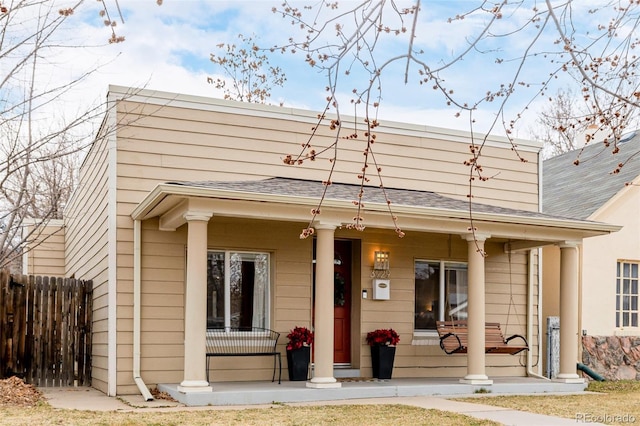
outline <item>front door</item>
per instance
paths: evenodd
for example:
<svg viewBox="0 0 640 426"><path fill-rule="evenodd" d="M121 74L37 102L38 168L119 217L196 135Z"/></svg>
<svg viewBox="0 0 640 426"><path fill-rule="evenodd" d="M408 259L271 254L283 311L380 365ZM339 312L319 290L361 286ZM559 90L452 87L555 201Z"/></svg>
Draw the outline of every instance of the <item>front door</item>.
<svg viewBox="0 0 640 426"><path fill-rule="evenodd" d="M351 304L351 242L347 240L335 240L334 271L334 363L339 364L350 364L350 356Z"/></svg>

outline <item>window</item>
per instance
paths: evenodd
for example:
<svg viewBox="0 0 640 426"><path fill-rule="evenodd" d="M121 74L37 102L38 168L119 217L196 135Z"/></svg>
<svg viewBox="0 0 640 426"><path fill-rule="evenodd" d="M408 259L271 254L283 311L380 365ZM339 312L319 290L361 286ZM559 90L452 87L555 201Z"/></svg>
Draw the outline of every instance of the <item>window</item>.
<svg viewBox="0 0 640 426"><path fill-rule="evenodd" d="M269 253L260 253L209 251L207 255L207 328L237 327L257 327L268 328L269 296Z"/></svg>
<svg viewBox="0 0 640 426"><path fill-rule="evenodd" d="M430 261L416 260L415 265L415 330L436 330L436 320L467 319L467 312L468 277L467 264L438 261Z"/></svg>
<svg viewBox="0 0 640 426"><path fill-rule="evenodd" d="M623 262L617 262L616 293L616 327L638 327L638 283L639 279L638 272L639 263Z"/></svg>

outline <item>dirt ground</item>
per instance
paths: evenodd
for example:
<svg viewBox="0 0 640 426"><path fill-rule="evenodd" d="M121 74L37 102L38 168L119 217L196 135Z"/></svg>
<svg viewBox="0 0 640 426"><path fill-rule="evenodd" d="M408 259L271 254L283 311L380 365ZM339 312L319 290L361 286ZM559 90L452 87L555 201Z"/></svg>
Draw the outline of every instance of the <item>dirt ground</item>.
<svg viewBox="0 0 640 426"><path fill-rule="evenodd" d="M12 377L7 379L0 379L0 407L31 407L46 402L46 399L40 390L34 386L27 384L21 379L17 377ZM155 399L158 399L174 401L172 397L167 393L158 391L157 389L152 389L151 392Z"/></svg>
<svg viewBox="0 0 640 426"><path fill-rule="evenodd" d="M15 377L0 380L0 406L19 406L24 407L35 406L39 403L45 401L45 399L41 392L34 386L25 383L22 379Z"/></svg>

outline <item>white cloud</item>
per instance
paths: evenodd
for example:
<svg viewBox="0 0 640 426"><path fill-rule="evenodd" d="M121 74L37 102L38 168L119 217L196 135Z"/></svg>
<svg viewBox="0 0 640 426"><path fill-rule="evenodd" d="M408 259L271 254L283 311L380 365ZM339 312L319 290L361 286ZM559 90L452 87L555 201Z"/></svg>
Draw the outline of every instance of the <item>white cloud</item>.
<svg viewBox="0 0 640 426"><path fill-rule="evenodd" d="M251 1L166 0L162 6L157 6L153 0L120 0L126 24L118 23L116 32L127 37L125 43L106 45L111 31L102 25L98 14L100 2L88 2L81 13L69 20L68 37L70 42L94 47L64 50L55 57L55 66L48 68L51 80L64 81L99 63L106 64L82 83L69 102L75 105L104 98L109 84L138 87L143 86L151 89L207 96L221 96L206 80L217 71L208 58L218 43L236 43L238 34L257 35L262 47L285 43L294 33L299 37L304 31L290 25L289 20L271 12L271 7L278 2ZM446 106L445 100L427 85L418 86L415 64L410 67L410 84L405 86L403 79L404 64L398 64L384 81L380 118L463 129L469 129L466 118L455 118L455 110ZM469 38L478 33L488 18L486 13L470 16L461 21L446 24L446 18L475 4L473 2L423 2L420 18L420 29L415 46L426 50L425 58L431 60L439 56L453 57L467 47ZM273 55L272 63L282 66L289 79L284 89L273 88L272 104L284 101L285 105L320 110L325 104L327 79L305 64L303 55ZM508 64L500 67L493 63L496 55L477 52L447 71L447 85L470 102L482 97L487 88L507 81L514 67ZM519 27L531 13L530 9L520 8L496 26L496 31L506 32ZM485 45L486 49L499 47L505 50L505 54L515 54L506 47L521 49L530 42L530 32L526 31L509 39L511 46L501 46L499 38ZM498 104L484 104L476 114L478 130L485 130L493 120ZM340 87L343 114L351 112L347 110L351 88L360 83L361 76L354 74L351 78L341 77L347 85ZM388 55L399 55L407 45L397 39L380 42L380 51ZM538 83L546 78L542 60L532 67L525 77ZM118 18L115 2L106 0L112 19ZM514 104L508 111L515 116L518 112ZM537 88L532 87L527 99L533 97ZM410 16L404 25L411 26ZM326 40L330 40L330 30Z"/></svg>

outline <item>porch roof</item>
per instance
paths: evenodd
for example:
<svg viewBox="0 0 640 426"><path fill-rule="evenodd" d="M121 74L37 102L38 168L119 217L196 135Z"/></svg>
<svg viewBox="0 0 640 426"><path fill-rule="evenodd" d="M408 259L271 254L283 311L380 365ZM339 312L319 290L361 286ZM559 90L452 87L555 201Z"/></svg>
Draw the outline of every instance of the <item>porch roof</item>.
<svg viewBox="0 0 640 426"><path fill-rule="evenodd" d="M317 206L325 188L322 182L298 179L274 177L261 180L237 181L168 182L157 185L132 212L132 218L142 220L167 214L189 199L208 199L251 202L255 202L289 206L287 215L280 217L270 215L263 218L270 219L295 220L303 222L310 220L309 209ZM475 223L487 223L517 225L522 229L529 227L555 228L556 235L547 240L577 239L619 231L620 226L598 222L551 215L533 211L513 209L486 204L474 203L445 196L429 191L389 188L384 188L391 205L392 212L401 219L435 219L462 222L468 227L471 209ZM325 211L340 210L343 218L345 209L353 210L361 185L332 183L327 189L322 206L323 212L318 218L324 220L330 217ZM362 198L366 214L390 214L383 189L375 186L365 186ZM292 212L291 206L304 207L299 213ZM558 235L557 230L571 231L566 236ZM245 216L239 212L233 216ZM371 221L367 221L367 226L372 226Z"/></svg>

